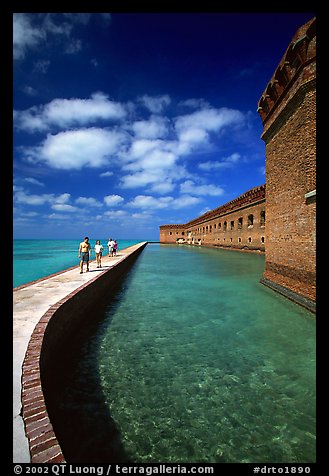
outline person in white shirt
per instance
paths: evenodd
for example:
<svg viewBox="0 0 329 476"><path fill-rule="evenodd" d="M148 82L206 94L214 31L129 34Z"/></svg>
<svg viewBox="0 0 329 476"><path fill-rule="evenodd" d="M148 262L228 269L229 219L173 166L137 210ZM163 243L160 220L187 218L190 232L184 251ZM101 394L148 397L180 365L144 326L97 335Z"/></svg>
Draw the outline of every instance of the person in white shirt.
<svg viewBox="0 0 329 476"><path fill-rule="evenodd" d="M112 238L110 238L107 244L109 251L109 257L113 257L114 242Z"/></svg>
<svg viewBox="0 0 329 476"><path fill-rule="evenodd" d="M96 243L94 249L96 255L97 267L97 268L101 268L101 262L102 252L104 248L103 247L100 242L100 240L96 240Z"/></svg>

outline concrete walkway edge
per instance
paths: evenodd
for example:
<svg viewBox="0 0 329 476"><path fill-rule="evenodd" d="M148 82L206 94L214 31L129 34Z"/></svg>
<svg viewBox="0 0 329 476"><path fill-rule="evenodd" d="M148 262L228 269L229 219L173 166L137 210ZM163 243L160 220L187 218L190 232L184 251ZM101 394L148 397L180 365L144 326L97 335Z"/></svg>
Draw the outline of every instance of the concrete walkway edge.
<svg viewBox="0 0 329 476"><path fill-rule="evenodd" d="M95 259L90 262L89 272L79 273L79 267L73 267L51 276L14 289L13 296L13 463L45 462L65 462L48 417L43 397L39 373L39 360L43 335L49 319L60 306L74 295L99 279L104 273L108 273L134 254L138 254L146 246L147 242L141 242L118 252L117 256L113 257L102 256L102 268L97 268ZM35 432L35 454L31 454L31 434L34 438ZM30 435L27 439L26 431Z"/></svg>

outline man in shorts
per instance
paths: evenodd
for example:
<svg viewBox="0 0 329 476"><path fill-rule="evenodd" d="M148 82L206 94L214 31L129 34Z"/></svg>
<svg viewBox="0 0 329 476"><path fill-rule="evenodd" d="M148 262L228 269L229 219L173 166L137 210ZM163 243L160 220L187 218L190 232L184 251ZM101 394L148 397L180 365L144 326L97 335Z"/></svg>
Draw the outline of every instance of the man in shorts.
<svg viewBox="0 0 329 476"><path fill-rule="evenodd" d="M80 264L80 274L84 273L83 272L83 264L85 261L87 267L86 272L90 271L89 270L89 258L91 247L88 237L85 237L83 242L80 243L79 248L79 252L78 257L81 259Z"/></svg>

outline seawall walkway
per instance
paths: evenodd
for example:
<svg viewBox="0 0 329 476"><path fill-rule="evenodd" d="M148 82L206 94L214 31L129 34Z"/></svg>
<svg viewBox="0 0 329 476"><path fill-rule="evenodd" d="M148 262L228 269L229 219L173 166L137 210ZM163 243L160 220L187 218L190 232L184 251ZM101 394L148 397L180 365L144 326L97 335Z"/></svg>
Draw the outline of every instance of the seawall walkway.
<svg viewBox="0 0 329 476"><path fill-rule="evenodd" d="M80 275L78 266L26 285L14 289L13 296L13 463L52 462L51 450L53 454L53 462L64 461L63 456L59 457L55 453L61 452L52 429L45 406L40 379L40 369L39 365L42 342L45 330L53 314L69 299L78 293L82 294L93 283L93 289L101 288L115 278L116 274L120 268L125 266L128 258L138 254L148 242L141 242L118 252L116 257L102 256L102 268L97 268L96 260L90 261L89 272L85 272ZM37 334L36 343L31 343L31 337ZM25 409L22 416L22 402L25 397Z"/></svg>

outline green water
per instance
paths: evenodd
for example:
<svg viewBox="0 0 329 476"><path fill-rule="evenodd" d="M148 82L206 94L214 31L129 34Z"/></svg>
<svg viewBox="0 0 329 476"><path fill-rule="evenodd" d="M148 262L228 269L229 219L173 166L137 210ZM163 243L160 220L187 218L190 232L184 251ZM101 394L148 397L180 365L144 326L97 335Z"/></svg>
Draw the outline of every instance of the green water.
<svg viewBox="0 0 329 476"><path fill-rule="evenodd" d="M105 438L106 430L101 423L101 411L110 414L116 430L117 445L123 448L126 460L138 463L157 462L223 462L227 463L238 462L315 462L315 316L259 283L264 267L264 256L231 251L166 245L148 245L136 262L127 279L113 301L107 307L105 316L83 347L79 362L71 376L69 385L61 401L61 407L68 419L77 409L75 398L79 395L79 426L89 437L84 437L83 451L92 453L103 440L100 458L106 459L106 447L114 444ZM82 392L88 381L88 399ZM91 436L96 427L98 438Z"/></svg>

